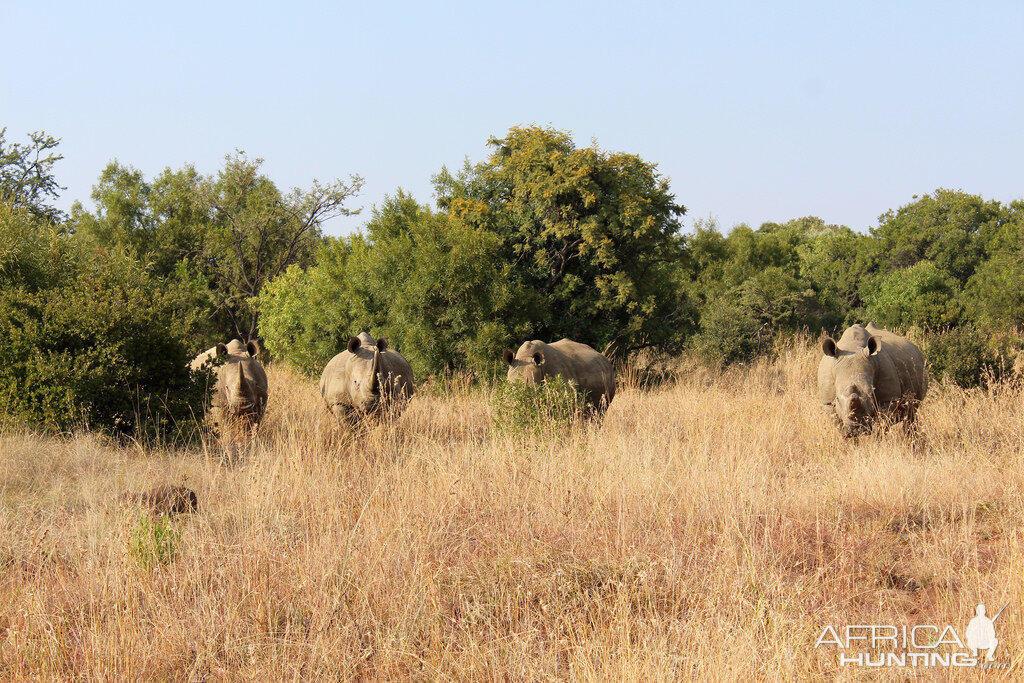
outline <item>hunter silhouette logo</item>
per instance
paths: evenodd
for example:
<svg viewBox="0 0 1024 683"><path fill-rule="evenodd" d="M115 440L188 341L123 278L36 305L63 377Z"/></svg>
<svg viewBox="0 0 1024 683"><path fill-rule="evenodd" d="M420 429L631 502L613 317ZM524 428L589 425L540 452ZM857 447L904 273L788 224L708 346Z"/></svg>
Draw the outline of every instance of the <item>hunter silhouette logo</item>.
<svg viewBox="0 0 1024 683"><path fill-rule="evenodd" d="M1010 603L1008 602L992 619L987 618L985 604L979 604L976 609L976 615L969 623L965 632L965 639L968 647L971 651L973 657L977 658L979 650L987 650L986 661L993 661L995 651L998 645L994 623Z"/></svg>
<svg viewBox="0 0 1024 683"><path fill-rule="evenodd" d="M1009 662L995 662L995 653L1000 642L996 635L995 623L1011 603L1007 602L994 617L988 618L984 604L978 604L974 616L962 632L962 638L956 627L949 625L942 627L932 624L903 625L853 624L842 627L826 626L814 645L815 649L825 646L836 646L840 666L893 667L978 667L984 669L1006 669Z"/></svg>

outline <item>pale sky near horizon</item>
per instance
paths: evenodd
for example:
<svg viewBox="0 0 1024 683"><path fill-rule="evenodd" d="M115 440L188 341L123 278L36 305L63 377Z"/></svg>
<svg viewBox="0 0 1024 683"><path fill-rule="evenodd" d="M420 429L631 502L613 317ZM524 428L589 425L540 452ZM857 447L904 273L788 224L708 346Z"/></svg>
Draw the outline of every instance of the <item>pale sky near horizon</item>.
<svg viewBox="0 0 1024 683"><path fill-rule="evenodd" d="M327 3L234 3L185 1L171 4L19 2L0 0L0 122L10 142L23 142L30 131L42 130L62 140L56 176L67 188L59 203L66 209L76 198L90 206L89 193L104 166L113 159L140 169L151 179L164 168L192 163L203 173L215 172L235 148L265 159L264 172L283 189L360 173L367 183L350 208L364 207L363 216L335 220L325 228L332 235L354 230L364 223L371 206L399 187L432 204L432 174L487 157L486 139L516 125L541 124L572 132L577 145L635 153L658 166L687 212L683 225L714 215L722 228L813 215L863 231L877 224L877 217L939 187L960 189L1004 202L1024 198L1024 10L1023 2L719 2Z"/></svg>

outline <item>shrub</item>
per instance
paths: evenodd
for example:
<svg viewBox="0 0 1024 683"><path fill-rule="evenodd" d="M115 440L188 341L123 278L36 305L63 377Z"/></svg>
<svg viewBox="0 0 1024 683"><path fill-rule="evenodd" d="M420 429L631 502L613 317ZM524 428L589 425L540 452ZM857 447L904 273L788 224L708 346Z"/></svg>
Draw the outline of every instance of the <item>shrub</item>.
<svg viewBox="0 0 1024 683"><path fill-rule="evenodd" d="M878 281L865 284L863 294L868 319L885 328L904 328L916 325L931 329L955 325L962 319L962 308L959 285L954 279L931 262L923 261L911 267L890 273Z"/></svg>
<svg viewBox="0 0 1024 683"><path fill-rule="evenodd" d="M260 324L261 336L270 355L309 375L318 375L335 355L344 349L349 337L358 333L349 310L350 299L340 282L348 251L347 245L341 240L333 240L321 249L319 263L304 270L297 265L290 266L283 274L266 285L255 304L261 315Z"/></svg>
<svg viewBox="0 0 1024 683"><path fill-rule="evenodd" d="M131 558L143 569L148 571L156 567L168 564L175 558L179 549L182 531L177 528L168 516L160 515L154 518L145 513L141 513L137 521L130 531L129 546L128 551Z"/></svg>
<svg viewBox="0 0 1024 683"><path fill-rule="evenodd" d="M999 379L1012 368L1013 362L1002 340L991 339L974 326L964 326L928 334L925 339L923 351L933 377L940 381L952 383L966 388L980 386L986 378Z"/></svg>
<svg viewBox="0 0 1024 683"><path fill-rule="evenodd" d="M705 360L720 364L747 360L767 350L781 331L793 330L804 320L813 319L817 306L813 291L806 289L802 281L787 274L781 268L771 267L749 278L739 286L717 297L704 307L701 318L701 331L693 340L692 345L698 356Z"/></svg>
<svg viewBox="0 0 1024 683"><path fill-rule="evenodd" d="M575 384L556 376L547 379L539 386L535 387L522 382L499 381L493 392L490 403L493 424L498 431L515 435L537 435L563 432L586 416L590 409L584 397L577 389Z"/></svg>
<svg viewBox="0 0 1024 683"><path fill-rule="evenodd" d="M151 278L140 264L127 256L100 254L84 264L70 283L32 292L24 287L0 288L0 410L44 426L65 430L86 424L112 433L139 436L185 436L203 413L210 375L190 372L188 345L197 310L187 292Z"/></svg>

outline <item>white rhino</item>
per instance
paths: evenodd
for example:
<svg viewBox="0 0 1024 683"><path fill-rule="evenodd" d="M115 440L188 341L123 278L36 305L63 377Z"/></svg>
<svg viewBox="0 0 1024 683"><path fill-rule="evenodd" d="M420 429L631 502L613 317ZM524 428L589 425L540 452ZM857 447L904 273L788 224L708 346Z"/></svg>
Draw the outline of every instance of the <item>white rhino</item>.
<svg viewBox="0 0 1024 683"><path fill-rule="evenodd" d="M382 409L392 416L398 416L414 393L414 379L411 366L402 355L388 347L385 339L379 339L375 342L365 331L358 336L350 338L346 350L336 355L325 367L320 382L321 392L328 409L339 419L349 419L380 413Z"/></svg>
<svg viewBox="0 0 1024 683"><path fill-rule="evenodd" d="M227 344L220 343L196 357L189 366L195 371L215 359L223 358L223 363L215 368L216 384L210 412L213 423L223 437L232 436L237 428L254 427L259 424L265 412L268 395L268 383L266 373L257 358L260 352L259 344L254 340L244 344L236 338Z"/></svg>
<svg viewBox="0 0 1024 683"><path fill-rule="evenodd" d="M564 380L574 382L591 407L599 411L605 410L615 395L615 382L613 365L606 357L588 345L565 339L550 344L537 340L524 342L514 354L510 349L503 350L503 360L509 366L508 381L523 381L530 385L537 386L550 376L561 376Z"/></svg>
<svg viewBox="0 0 1024 683"><path fill-rule="evenodd" d="M916 345L900 336L869 323L866 327L856 324L847 329L838 342L828 337L822 340L823 357L818 368L818 390L820 402L835 416L845 436L853 436L870 432L874 421L879 418L892 422L904 420L907 427L913 424L917 409L927 390L927 382L924 358Z"/></svg>

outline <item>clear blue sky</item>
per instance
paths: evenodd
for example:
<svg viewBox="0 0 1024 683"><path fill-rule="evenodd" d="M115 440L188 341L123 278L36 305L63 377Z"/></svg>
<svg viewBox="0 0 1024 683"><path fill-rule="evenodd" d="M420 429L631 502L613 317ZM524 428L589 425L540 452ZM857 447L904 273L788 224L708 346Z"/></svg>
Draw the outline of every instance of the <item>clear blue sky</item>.
<svg viewBox="0 0 1024 683"><path fill-rule="evenodd" d="M266 160L265 171L283 189L358 173L368 182L353 206L365 206L364 216L333 221L327 232L345 232L361 225L369 207L400 186L422 201L432 201L430 177L442 167L485 158L487 138L518 124L541 124L572 131L578 144L634 153L657 164L688 211L686 225L713 214L723 227L812 215L863 230L876 224L878 215L939 187L957 188L1003 201L1024 197L1024 2L664 2L352 3L100 2L88 3L0 0L0 122L12 142L39 128L63 140L57 176L67 188L61 203L85 200L104 165L114 158L152 175L193 162L202 173L214 172L236 147Z"/></svg>

